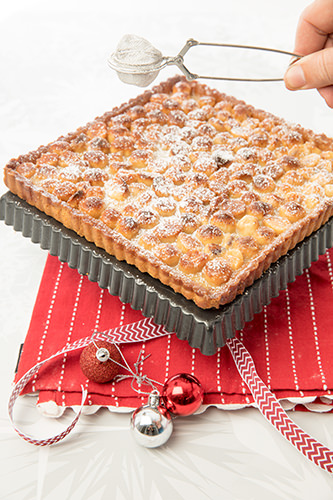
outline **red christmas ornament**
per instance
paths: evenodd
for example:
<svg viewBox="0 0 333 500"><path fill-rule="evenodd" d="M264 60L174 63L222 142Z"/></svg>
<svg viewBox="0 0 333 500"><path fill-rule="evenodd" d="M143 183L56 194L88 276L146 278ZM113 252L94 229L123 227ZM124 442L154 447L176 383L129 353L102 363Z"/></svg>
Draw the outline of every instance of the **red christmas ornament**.
<svg viewBox="0 0 333 500"><path fill-rule="evenodd" d="M165 406L168 411L175 415L184 416L193 414L201 405L203 401L203 397L204 393L200 383L196 377L186 373L181 373L173 376L166 381L163 387L161 396Z"/></svg>
<svg viewBox="0 0 333 500"><path fill-rule="evenodd" d="M91 381L99 383L105 383L110 381L119 373L119 366L111 360L121 363L121 357L120 353L114 344L106 341L96 341L90 343L87 347L82 350L80 357L80 367L85 376Z"/></svg>

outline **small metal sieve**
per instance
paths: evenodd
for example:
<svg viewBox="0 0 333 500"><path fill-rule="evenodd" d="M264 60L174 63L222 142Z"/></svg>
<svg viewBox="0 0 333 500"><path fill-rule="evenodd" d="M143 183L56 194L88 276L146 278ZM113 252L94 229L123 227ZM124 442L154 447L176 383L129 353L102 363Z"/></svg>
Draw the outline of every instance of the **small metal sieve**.
<svg viewBox="0 0 333 500"><path fill-rule="evenodd" d="M264 82L282 81L283 77L275 78L254 78L234 77L210 76L195 74L188 70L184 63L184 56L192 47L201 46L225 47L243 49L271 52L287 55L293 58L292 62L302 57L293 53L282 50L263 47L232 44L200 42L190 38L175 57L166 57L148 41L141 37L134 35L125 35L120 41L115 52L109 57L108 62L109 66L116 71L119 77L123 82L143 87L147 86L155 80L161 69L168 65L176 65L182 72L188 80L201 79L215 79L229 81Z"/></svg>

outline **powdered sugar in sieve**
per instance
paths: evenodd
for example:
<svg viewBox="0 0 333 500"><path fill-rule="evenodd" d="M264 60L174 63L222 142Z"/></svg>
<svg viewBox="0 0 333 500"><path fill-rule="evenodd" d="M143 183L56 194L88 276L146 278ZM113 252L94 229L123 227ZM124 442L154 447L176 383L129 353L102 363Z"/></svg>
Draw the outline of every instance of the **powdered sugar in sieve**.
<svg viewBox="0 0 333 500"><path fill-rule="evenodd" d="M120 41L115 52L111 56L109 60L109 64L111 68L115 69L121 81L125 83L136 85L142 87L148 86L156 78L165 59L160 51L153 46L149 41L135 35L125 35Z"/></svg>
<svg viewBox="0 0 333 500"><path fill-rule="evenodd" d="M216 43L199 42L193 39L189 39L179 53L174 57L164 57L160 51L153 46L150 42L143 38L135 35L127 34L120 41L115 52L110 57L108 61L110 67L116 71L121 81L142 87L146 87L155 80L158 75L160 70L167 65L176 65L182 72L188 80L192 80L200 78L207 79L229 80L233 81L262 82L282 81L283 77L275 78L247 78L211 76L205 76L196 74L189 71L184 64L184 56L192 46L207 46L224 47L265 51L278 53L294 57L293 62L302 56L282 50L263 47L240 45Z"/></svg>

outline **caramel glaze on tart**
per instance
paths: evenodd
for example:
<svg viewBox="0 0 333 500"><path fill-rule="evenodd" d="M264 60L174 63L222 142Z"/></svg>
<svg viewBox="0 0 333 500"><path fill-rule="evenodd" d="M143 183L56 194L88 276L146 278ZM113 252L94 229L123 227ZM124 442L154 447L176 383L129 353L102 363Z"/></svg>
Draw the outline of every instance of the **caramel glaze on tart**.
<svg viewBox="0 0 333 500"><path fill-rule="evenodd" d="M10 161L5 168L5 182L11 191L121 260L125 260L192 300L201 308L216 308L231 301L264 272L272 263L326 222L333 212L332 140L285 121L197 82L188 83L183 77L175 77L95 120L75 132L33 152Z"/></svg>

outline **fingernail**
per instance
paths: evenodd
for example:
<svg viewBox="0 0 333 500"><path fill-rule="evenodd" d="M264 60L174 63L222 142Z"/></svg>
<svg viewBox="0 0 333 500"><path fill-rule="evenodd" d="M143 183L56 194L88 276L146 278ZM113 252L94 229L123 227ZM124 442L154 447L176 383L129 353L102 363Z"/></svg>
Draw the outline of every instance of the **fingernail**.
<svg viewBox="0 0 333 500"><path fill-rule="evenodd" d="M301 65L299 64L292 64L288 69L285 75L285 79L286 85L289 89L294 90L303 88L306 84L306 81L304 73Z"/></svg>

